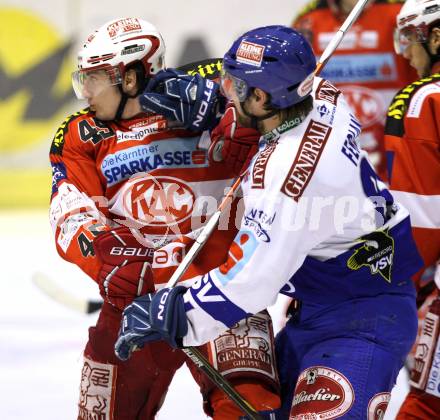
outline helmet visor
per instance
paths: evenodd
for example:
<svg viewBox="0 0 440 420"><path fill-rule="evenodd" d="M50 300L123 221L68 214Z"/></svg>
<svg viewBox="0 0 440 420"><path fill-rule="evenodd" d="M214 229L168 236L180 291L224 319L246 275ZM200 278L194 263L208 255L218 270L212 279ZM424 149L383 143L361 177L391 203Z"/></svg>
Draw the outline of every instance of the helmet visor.
<svg viewBox="0 0 440 420"><path fill-rule="evenodd" d="M240 102L244 102L248 96L249 92L249 88L246 82L234 76L226 71L222 67L221 73L221 77L220 81L221 91L224 96L230 100L237 98Z"/></svg>
<svg viewBox="0 0 440 420"><path fill-rule="evenodd" d="M394 31L394 47L396 54L402 55L408 47L408 46L414 43L423 43L427 42L429 34L428 27L426 26L415 26L411 25L403 28L396 28Z"/></svg>
<svg viewBox="0 0 440 420"><path fill-rule="evenodd" d="M122 83L122 78L118 67L107 67L103 68L97 68L81 69L72 73L72 85L75 93L78 99L85 99L89 97L95 97L101 93L110 86L113 86Z"/></svg>

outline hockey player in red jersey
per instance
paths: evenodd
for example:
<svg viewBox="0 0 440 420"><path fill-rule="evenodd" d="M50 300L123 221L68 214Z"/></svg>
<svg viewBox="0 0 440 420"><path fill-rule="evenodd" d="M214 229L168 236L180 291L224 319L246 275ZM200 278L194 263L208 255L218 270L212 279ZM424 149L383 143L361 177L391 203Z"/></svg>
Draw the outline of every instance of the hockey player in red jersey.
<svg viewBox="0 0 440 420"><path fill-rule="evenodd" d="M218 85L198 75L174 78L173 85L168 84L161 89L180 89L192 95L180 108L174 124L168 123L161 115L142 112L137 96L144 90L148 81L164 67L165 46L161 35L153 25L138 18L123 18L108 22L88 37L78 56L78 70L72 74L73 86L78 97L87 100L89 107L68 117L56 133L50 151L53 179L50 218L59 254L65 259L77 265L97 283L104 302L97 324L89 330L89 340L84 352L84 366L82 370L78 419L153 419L162 404L174 373L186 360L183 353L162 342L141 350L128 362L122 362L114 356L114 346L120 323L122 309L136 297L155 290L151 267L165 267L172 271L178 264L174 250L166 248L166 243L184 233L188 242L195 237L197 229L216 208L217 203L236 174L234 170L244 163L246 153L256 145L256 131L237 127L233 112L228 111L212 135L213 140L221 140L223 151L233 151L233 165L222 163L222 153L210 162L204 144L211 141L208 131L202 133L204 127L212 124L213 112L191 119L191 124L185 124L191 113L200 111L195 105L201 97L213 97L204 104L211 110L218 106L217 95ZM270 319L264 312L252 324L252 319L236 326L209 346L209 357L236 386L238 391L258 409L276 408L279 403ZM241 413L226 396L209 382L188 362L205 398L207 412L217 419L237 418ZM265 361L239 359L223 367L218 359L225 350L234 350L233 343L245 350L254 344L241 340L243 333L252 336L256 325L265 327L257 330L260 344L265 343ZM204 264L213 268L223 260L236 231L233 227L217 232L210 243L216 252L206 250ZM153 254L157 245L163 246L160 252ZM217 65L214 61L208 66L212 70Z"/></svg>
<svg viewBox="0 0 440 420"><path fill-rule="evenodd" d="M438 294L440 272L438 265L440 253L440 129L438 124L440 116L440 0L408 0L402 8L398 16L395 37L396 49L416 70L420 79L399 90L389 107L385 133L385 144L388 162L389 182L393 195L410 211L413 233L420 253L424 261L424 268L414 277L418 291L419 304L423 303L424 290L434 287L436 296L425 314L420 335L416 343L414 364L410 379L411 389L399 412L397 419L432 419L440 417L440 301ZM426 284L426 279L430 279L432 285ZM437 281L433 280L435 270Z"/></svg>
<svg viewBox="0 0 440 420"><path fill-rule="evenodd" d="M404 0L372 0L347 33L322 72L322 76L341 89L362 126L360 140L362 148L369 153L369 159L383 180L386 175L386 170L383 142L383 133L387 107L396 91L416 78L415 74L405 60L395 54L393 48L392 35L395 24L395 18ZM312 0L295 19L292 25L306 36L311 43L316 55L320 56L325 48L357 1L353 0Z"/></svg>

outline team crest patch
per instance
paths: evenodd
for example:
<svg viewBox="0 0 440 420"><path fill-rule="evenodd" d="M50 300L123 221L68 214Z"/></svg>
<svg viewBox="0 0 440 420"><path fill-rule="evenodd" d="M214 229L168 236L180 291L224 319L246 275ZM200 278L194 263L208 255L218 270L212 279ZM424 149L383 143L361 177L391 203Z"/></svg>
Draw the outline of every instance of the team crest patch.
<svg viewBox="0 0 440 420"><path fill-rule="evenodd" d="M116 366L108 364L99 363L85 357L81 376L81 380L79 404L79 411L78 420L89 420L93 419L100 420L113 420L114 396L116 376Z"/></svg>
<svg viewBox="0 0 440 420"><path fill-rule="evenodd" d="M368 407L368 420L383 420L389 402L392 395L388 392L384 392L376 394L370 399Z"/></svg>
<svg viewBox="0 0 440 420"><path fill-rule="evenodd" d="M263 312L244 319L227 330L211 343L211 348L214 367L223 375L230 374L237 374L251 371L268 378L273 383L277 383L277 373L275 367L275 350L273 338L271 331L271 320L268 313Z"/></svg>
<svg viewBox="0 0 440 420"><path fill-rule="evenodd" d="M429 311L426 315L423 323L421 333L417 343L414 358L414 366L411 373L410 381L410 385L416 388L424 390L430 388L436 390L435 381L430 380L431 376L439 377L440 367L440 348L436 355L435 349L436 343L439 336L440 326L440 319L438 315ZM430 369L432 365L434 375L431 375Z"/></svg>
<svg viewBox="0 0 440 420"><path fill-rule="evenodd" d="M389 229L382 231L375 231L361 237L359 242L363 242L362 246L356 249L347 262L348 267L353 270L357 270L364 266L369 267L372 275L379 274L389 283L391 283L391 275L394 253L394 239L388 234Z"/></svg>
<svg viewBox="0 0 440 420"><path fill-rule="evenodd" d="M340 417L349 411L353 404L355 399L354 391L352 385L344 375L333 369L321 366L313 366L302 372L298 379L295 391L289 420L328 419L332 419Z"/></svg>
<svg viewBox="0 0 440 420"><path fill-rule="evenodd" d="M319 85L316 91L315 97L319 100L323 100L333 105L336 105L337 103L338 98L340 94L341 93L339 89L338 89L329 82L326 80L322 80Z"/></svg>
<svg viewBox="0 0 440 420"><path fill-rule="evenodd" d="M260 67L264 54L265 46L257 44L242 40L238 48L236 53L236 57L237 61L243 63L257 67Z"/></svg>

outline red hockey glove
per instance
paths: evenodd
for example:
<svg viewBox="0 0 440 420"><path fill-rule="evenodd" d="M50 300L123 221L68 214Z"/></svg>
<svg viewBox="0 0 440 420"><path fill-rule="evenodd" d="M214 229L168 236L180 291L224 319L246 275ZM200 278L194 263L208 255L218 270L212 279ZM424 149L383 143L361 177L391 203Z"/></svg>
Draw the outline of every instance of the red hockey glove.
<svg viewBox="0 0 440 420"><path fill-rule="evenodd" d="M127 305L131 303L136 296L140 296L150 292L154 292L153 278L151 268L151 264L153 260L154 249L143 246L139 242L131 233L129 229L125 227L120 227L101 234L93 240L93 245L96 256L98 257L102 264L98 277L98 282L101 296L108 302L122 311Z"/></svg>
<svg viewBox="0 0 440 420"><path fill-rule="evenodd" d="M212 142L208 152L210 160L216 162L225 161L226 165L231 169L236 177L246 170L253 156L258 151L258 142L261 134L255 129L242 127L237 123L236 111L234 107L230 106L226 111L216 128L212 131L211 136Z"/></svg>

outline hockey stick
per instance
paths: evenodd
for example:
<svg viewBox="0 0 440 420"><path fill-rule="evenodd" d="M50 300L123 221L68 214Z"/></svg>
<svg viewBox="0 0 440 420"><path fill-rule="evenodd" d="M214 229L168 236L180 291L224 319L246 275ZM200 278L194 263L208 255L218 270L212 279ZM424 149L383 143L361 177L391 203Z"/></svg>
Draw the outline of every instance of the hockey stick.
<svg viewBox="0 0 440 420"><path fill-rule="evenodd" d="M77 297L67 291L58 285L57 285L55 281L46 275L40 272L37 272L32 275L32 282L45 294L60 304L73 310L86 314L91 314L101 309L103 301L98 300L89 300Z"/></svg>
<svg viewBox="0 0 440 420"><path fill-rule="evenodd" d="M342 25L333 38L332 38L322 54L320 58L315 71L315 76L319 75L333 53L339 45L346 33L357 19L365 7L369 0L358 0L358 1L350 13L345 20Z"/></svg>
<svg viewBox="0 0 440 420"><path fill-rule="evenodd" d="M176 285L200 251L216 227L224 208L228 205L235 195L241 184L246 171L236 179L216 211L211 217L194 243L180 264L165 286L170 289ZM258 419L260 417L256 410L248 403L230 386L219 372L214 369L210 363L199 350L193 347L187 347L182 349L189 358L219 387L224 391L229 398L237 404L250 419ZM363 10L369 0L359 0L335 35L325 49L318 62L314 73L316 77L321 73L324 67L333 53L339 45L345 34L347 32Z"/></svg>

